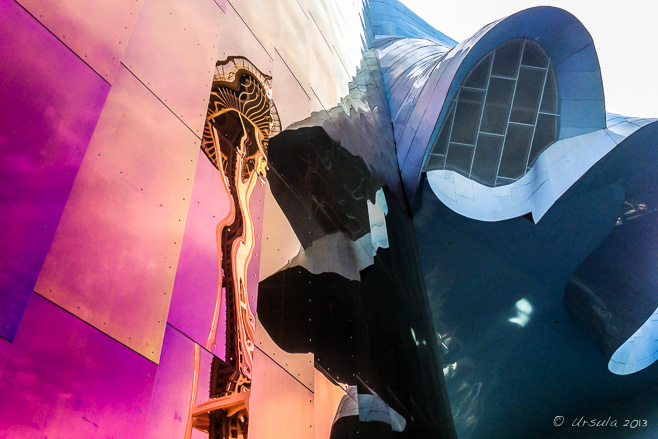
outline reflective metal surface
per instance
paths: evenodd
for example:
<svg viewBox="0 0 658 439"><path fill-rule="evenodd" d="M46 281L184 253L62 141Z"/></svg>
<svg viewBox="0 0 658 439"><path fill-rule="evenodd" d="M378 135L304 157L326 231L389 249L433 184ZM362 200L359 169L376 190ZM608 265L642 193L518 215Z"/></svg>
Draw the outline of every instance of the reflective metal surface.
<svg viewBox="0 0 658 439"><path fill-rule="evenodd" d="M0 64L0 75L3 79L0 88L0 158L3 164L0 180L0 247L0 335L12 341L70 192L74 180L110 87L14 1L1 1L0 6L0 40L5 60Z"/></svg>
<svg viewBox="0 0 658 439"><path fill-rule="evenodd" d="M83 162L34 290L153 361L158 362L167 316L198 154L199 139L173 115L126 69L122 67L109 96Z"/></svg>
<svg viewBox="0 0 658 439"><path fill-rule="evenodd" d="M0 429L6 437L93 437L101 431L110 436L119 437L143 437L146 428L157 366L146 359L35 293L31 297L0 382Z"/></svg>
<svg viewBox="0 0 658 439"><path fill-rule="evenodd" d="M143 0L99 1L92 4L86 1L70 0L51 2L44 2L36 0L20 0L19 3L36 18L60 40L101 76L107 82L113 84L124 52L143 4Z"/></svg>
<svg viewBox="0 0 658 439"><path fill-rule="evenodd" d="M174 1L146 0L143 6L121 62L179 118L186 123L189 128L200 136L203 129L202 119L206 109L218 47L224 14L217 4L212 0L199 0L187 5Z"/></svg>

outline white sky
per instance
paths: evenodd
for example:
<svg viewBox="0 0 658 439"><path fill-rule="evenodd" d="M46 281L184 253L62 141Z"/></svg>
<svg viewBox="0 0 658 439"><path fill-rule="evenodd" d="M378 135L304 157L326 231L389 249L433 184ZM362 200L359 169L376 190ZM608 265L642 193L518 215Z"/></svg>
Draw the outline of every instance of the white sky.
<svg viewBox="0 0 658 439"><path fill-rule="evenodd" d="M606 111L631 116L658 118L658 0L579 0L536 1L532 0L453 0L449 1L433 0L400 0L408 7L427 22L456 41L463 41L484 25L503 17L530 7L543 5L556 6L568 11L581 21L592 36L600 62L606 102Z"/></svg>

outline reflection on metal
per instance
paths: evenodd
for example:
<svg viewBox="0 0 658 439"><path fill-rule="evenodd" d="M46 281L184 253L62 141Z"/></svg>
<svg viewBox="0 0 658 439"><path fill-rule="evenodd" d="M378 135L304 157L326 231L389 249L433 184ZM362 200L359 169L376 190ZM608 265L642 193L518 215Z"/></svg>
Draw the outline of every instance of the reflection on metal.
<svg viewBox="0 0 658 439"><path fill-rule="evenodd" d="M210 438L247 438L249 397L252 377L255 330L255 318L248 300L247 270L255 245L254 226L249 207L252 192L258 181L264 182L267 168L267 153L269 137L281 130L275 107L271 103L271 77L264 75L243 57L231 57L225 62L217 62L201 147L208 158L222 175L223 190L227 193L231 202L229 214L217 224L216 232L219 276L214 312L205 347L210 350L215 345L220 318L221 298L225 294L226 322L226 363L214 356L210 374L210 399L200 405L195 405L200 365L199 346L195 350L195 381L191 401L186 438L191 437L192 428L207 432Z"/></svg>

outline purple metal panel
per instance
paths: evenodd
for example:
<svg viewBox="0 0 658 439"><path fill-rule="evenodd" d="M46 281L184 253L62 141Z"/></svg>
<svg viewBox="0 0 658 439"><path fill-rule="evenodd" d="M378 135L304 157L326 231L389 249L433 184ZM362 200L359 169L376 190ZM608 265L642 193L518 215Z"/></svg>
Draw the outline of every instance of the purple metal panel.
<svg viewBox="0 0 658 439"><path fill-rule="evenodd" d="M222 11L226 12L226 6L227 0L215 0L215 2L222 10Z"/></svg>
<svg viewBox="0 0 658 439"><path fill-rule="evenodd" d="M210 348L215 355L221 358L225 358L225 340L224 325L217 325L221 331L217 334L215 347L210 346L207 342L213 321L214 312L218 301L222 302L223 298L218 296L217 292L219 268L217 238L217 225L228 213L230 209L229 200L219 172L199 148L198 161L181 250L172 296L168 322L200 345Z"/></svg>
<svg viewBox="0 0 658 439"><path fill-rule="evenodd" d="M184 439L186 433L191 406L196 407L209 398L209 379L212 359L212 355L203 349L195 349L195 343L184 336L174 328L168 325L166 330L161 360L158 367L152 404L145 438L157 439L170 437ZM194 434L203 437L201 431L193 430ZM197 362L199 367L197 371Z"/></svg>
<svg viewBox="0 0 658 439"><path fill-rule="evenodd" d="M3 438L21 438L128 437L141 438L145 432L157 366L33 292L18 332L0 384L0 430Z"/></svg>
<svg viewBox="0 0 658 439"><path fill-rule="evenodd" d="M254 246L250 260L247 269L247 291L250 293L248 299L251 310L256 314L257 308L257 298L259 277L260 257L262 242L262 232L265 194L266 188L265 184L257 182L252 192L251 198L249 202L249 209L252 218L254 231Z"/></svg>
<svg viewBox="0 0 658 439"><path fill-rule="evenodd" d="M182 2L174 0L146 0L141 11L122 61L150 90L198 135L202 133L216 59L221 23L224 14L214 0L199 0L192 2Z"/></svg>
<svg viewBox="0 0 658 439"><path fill-rule="evenodd" d="M0 48L3 58L0 69L0 161L2 168L0 175L0 276L0 336L13 340L19 323L65 205L74 180L110 87L14 1L2 0L0 4Z"/></svg>
<svg viewBox="0 0 658 439"><path fill-rule="evenodd" d="M58 38L108 82L113 83L120 64L121 57L124 51L142 5L143 0L106 0L90 2L83 0L60 0L56 1L28 0L16 0Z"/></svg>
<svg viewBox="0 0 658 439"><path fill-rule="evenodd" d="M2 377L5 367L8 358L11 351L12 343L4 338L0 338L0 378Z"/></svg>
<svg viewBox="0 0 658 439"><path fill-rule="evenodd" d="M158 362L165 327L200 143L199 139L166 108L128 71L122 67L113 86L73 188L37 282L35 290L56 303L152 361Z"/></svg>

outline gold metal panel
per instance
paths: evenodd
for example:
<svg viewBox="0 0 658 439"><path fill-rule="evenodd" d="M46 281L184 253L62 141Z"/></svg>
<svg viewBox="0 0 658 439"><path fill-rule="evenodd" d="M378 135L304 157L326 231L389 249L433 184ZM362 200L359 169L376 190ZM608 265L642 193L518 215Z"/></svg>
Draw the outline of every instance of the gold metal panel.
<svg viewBox="0 0 658 439"><path fill-rule="evenodd" d="M278 436L278 432L285 432L282 437L289 439L310 439L314 437L314 394L303 386L278 365L256 348L254 359L254 373L250 401L250 416L249 439L270 439Z"/></svg>
<svg viewBox="0 0 658 439"><path fill-rule="evenodd" d="M37 292L154 362L158 363L177 264L200 143L199 139L183 124L125 68L121 67L101 115L35 287Z"/></svg>
<svg viewBox="0 0 658 439"><path fill-rule="evenodd" d="M256 347L268 356L273 361L286 371L303 385L312 391L314 387L314 353L288 353L276 345L263 326L257 318L256 331Z"/></svg>
<svg viewBox="0 0 658 439"><path fill-rule="evenodd" d="M101 76L108 82L113 83L123 54L142 6L143 0L99 0L91 2L87 0L62 0L54 1L32 0L17 0L20 4Z"/></svg>
<svg viewBox="0 0 658 439"><path fill-rule="evenodd" d="M243 19L233 7L231 3L226 3L227 10L225 19L223 23L217 56L217 60L223 60L230 56L244 56L263 73L272 76L272 58L260 41L254 35Z"/></svg>
<svg viewBox="0 0 658 439"><path fill-rule="evenodd" d="M199 0L192 2L183 2L172 0L145 0L143 7L121 62L150 89L154 94L198 135L202 133L215 64L222 20L225 14L213 0Z"/></svg>

